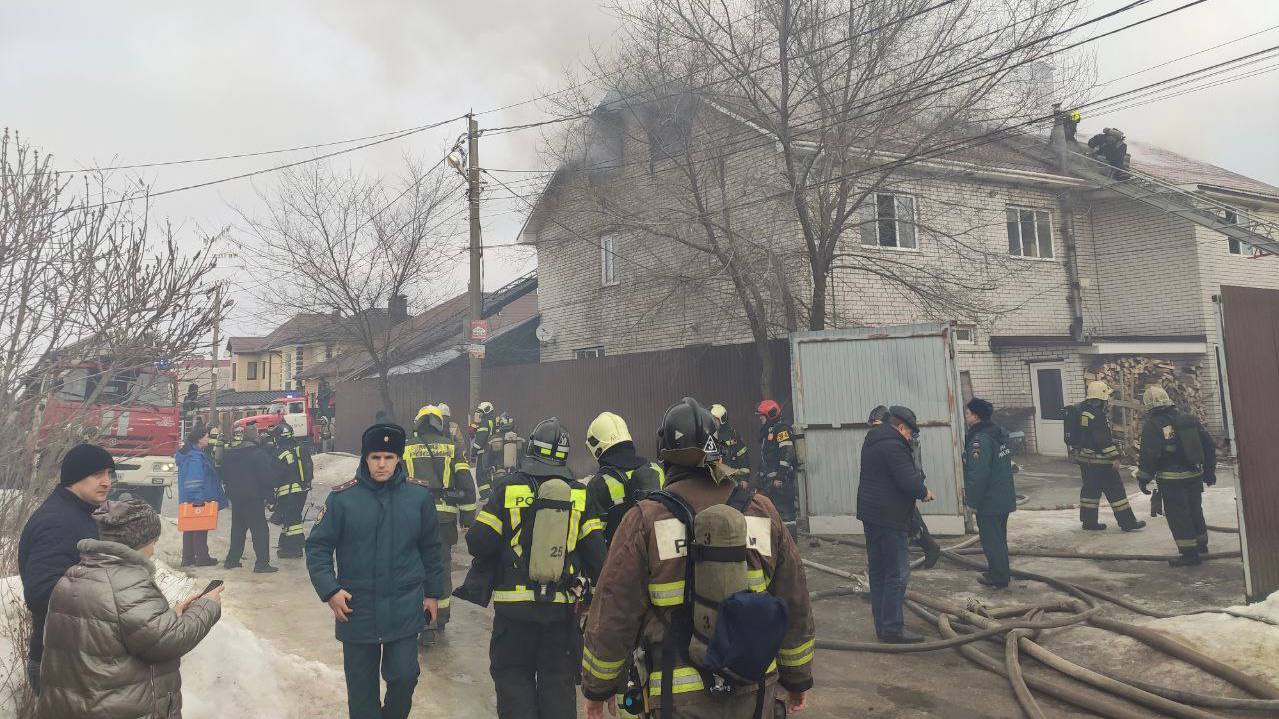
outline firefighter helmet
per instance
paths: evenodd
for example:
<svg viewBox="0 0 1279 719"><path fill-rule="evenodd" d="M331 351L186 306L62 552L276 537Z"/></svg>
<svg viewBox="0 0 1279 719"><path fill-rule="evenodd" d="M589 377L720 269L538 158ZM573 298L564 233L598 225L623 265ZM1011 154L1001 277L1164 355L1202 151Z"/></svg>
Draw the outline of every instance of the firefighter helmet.
<svg viewBox="0 0 1279 719"><path fill-rule="evenodd" d="M437 406L442 416L446 419L451 418L451 411L449 405L445 403L439 403Z"/></svg>
<svg viewBox="0 0 1279 719"><path fill-rule="evenodd" d="M718 423L722 424L726 421L727 415L727 409L721 404L715 403L710 408L710 413Z"/></svg>
<svg viewBox="0 0 1279 719"><path fill-rule="evenodd" d="M245 427L234 427L232 433L232 437L234 441L239 442L245 439Z"/></svg>
<svg viewBox="0 0 1279 719"><path fill-rule="evenodd" d="M566 466L569 449L569 434L558 418L552 417L538 423L532 432L527 443L525 455L529 461L522 463L521 470L536 476L564 476L564 470L549 471L553 468L562 468Z"/></svg>
<svg viewBox="0 0 1279 719"><path fill-rule="evenodd" d="M1158 385L1152 385L1145 390L1142 400L1143 406L1149 409L1150 408L1170 406L1173 404L1170 397L1165 389Z"/></svg>
<svg viewBox="0 0 1279 719"><path fill-rule="evenodd" d="M286 438L290 438L294 436L294 431L291 425L287 422L281 421L272 428L272 433L278 437Z"/></svg>
<svg viewBox="0 0 1279 719"><path fill-rule="evenodd" d="M593 456L598 460L609 449L623 442L632 442L632 437L626 424L622 417L614 413L605 411L601 413L592 421L587 430L586 443Z"/></svg>
<svg viewBox="0 0 1279 719"><path fill-rule="evenodd" d="M1102 381L1092 381L1087 384L1086 393L1086 398L1090 399L1109 400L1113 393L1113 389L1109 385Z"/></svg>
<svg viewBox="0 0 1279 719"><path fill-rule="evenodd" d="M676 465L696 467L717 461L720 456L714 437L716 423L712 414L693 398L687 396L667 409L658 432L658 442L659 454L663 460Z"/></svg>
<svg viewBox="0 0 1279 719"><path fill-rule="evenodd" d="M216 440L220 439L221 431L219 426L215 425L209 429L208 433L211 440Z"/></svg>
<svg viewBox="0 0 1279 719"><path fill-rule="evenodd" d="M872 409L868 417L868 424L873 425L882 424L887 418L889 411L888 406L880 405Z"/></svg>
<svg viewBox="0 0 1279 719"><path fill-rule="evenodd" d="M499 433L513 432L515 428L515 421L513 417L506 412L500 414L496 420L496 428Z"/></svg>
<svg viewBox="0 0 1279 719"><path fill-rule="evenodd" d="M477 404L476 411L483 415L491 415L494 410L494 406L489 401L482 401Z"/></svg>
<svg viewBox="0 0 1279 719"><path fill-rule="evenodd" d="M1071 121L1075 123L1079 123L1082 119L1082 114L1080 111L1076 110L1070 114Z"/></svg>
<svg viewBox="0 0 1279 719"><path fill-rule="evenodd" d="M779 404L775 401L771 399L765 399L759 403L756 410L756 414L770 421L779 418L781 414L781 409Z"/></svg>
<svg viewBox="0 0 1279 719"><path fill-rule="evenodd" d="M426 405L419 410L415 418L414 423L415 430L419 433L425 432L428 429L438 434L444 434L446 425L443 414L437 405Z"/></svg>

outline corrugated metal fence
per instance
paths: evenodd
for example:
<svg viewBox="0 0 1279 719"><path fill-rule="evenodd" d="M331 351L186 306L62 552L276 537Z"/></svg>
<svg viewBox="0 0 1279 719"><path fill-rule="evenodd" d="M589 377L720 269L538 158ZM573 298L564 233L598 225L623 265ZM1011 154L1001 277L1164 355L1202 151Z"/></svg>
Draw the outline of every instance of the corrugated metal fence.
<svg viewBox="0 0 1279 719"><path fill-rule="evenodd" d="M708 406L716 402L726 405L731 420L751 448L757 447L757 425L753 408L759 400L759 363L752 345L691 347L675 350L546 363L483 368L483 398L516 418L518 431L525 436L537 421L555 415L568 425L573 446L569 462L580 474L593 471L594 461L584 447L585 428L600 411L608 410L620 414L627 422L641 454L654 456L656 430L663 411L683 396L693 396ZM464 423L467 412L467 366L459 360L431 372L395 376L390 379L398 423L408 428L418 408L429 402L446 402L457 420ZM338 449L358 453L360 435L382 407L375 379L339 384L336 389L337 403ZM776 399L786 407L790 396L790 372L787 341L771 342Z"/></svg>

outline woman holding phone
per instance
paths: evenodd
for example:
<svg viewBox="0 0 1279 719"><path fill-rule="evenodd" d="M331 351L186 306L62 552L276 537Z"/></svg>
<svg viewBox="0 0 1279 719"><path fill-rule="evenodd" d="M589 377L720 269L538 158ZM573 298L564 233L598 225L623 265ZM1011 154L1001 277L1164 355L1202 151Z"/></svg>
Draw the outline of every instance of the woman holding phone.
<svg viewBox="0 0 1279 719"><path fill-rule="evenodd" d="M46 624L44 657L41 666L42 689L36 715L42 719L164 719L181 717L180 658L200 643L220 617L222 586L214 587L171 608L155 581L152 559L161 531L159 516L147 503L137 500L107 502L93 514L101 538L80 540L81 562L68 570L52 592Z"/></svg>

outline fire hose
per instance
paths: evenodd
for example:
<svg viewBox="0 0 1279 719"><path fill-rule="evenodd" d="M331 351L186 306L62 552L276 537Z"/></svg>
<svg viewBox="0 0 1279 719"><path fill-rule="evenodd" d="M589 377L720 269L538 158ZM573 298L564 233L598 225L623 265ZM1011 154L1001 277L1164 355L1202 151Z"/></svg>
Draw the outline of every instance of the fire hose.
<svg viewBox="0 0 1279 719"><path fill-rule="evenodd" d="M1184 719L1210 719L1217 716L1196 707L1274 712L1279 709L1279 689L1158 632L1102 616L1098 598L1147 616L1164 618L1178 615L1154 611L1095 588L1015 569L1013 577L1039 581L1071 595L1079 601L999 608L980 615L913 591L907 593L907 607L937 626L943 640L911 645L890 645L818 639L814 645L824 649L894 653L933 651L954 647L977 665L1007 678L1018 705L1029 719L1045 717L1031 693L1032 689L1100 715L1124 719L1146 716L1123 705L1104 700L1064 683L1022 674L1020 659L1023 653L1064 675L1115 697ZM1070 662L1033 641L1033 634L1043 629L1085 624L1128 636L1230 683L1261 699L1215 696L1170 689L1145 682L1121 678ZM998 661L975 647L976 640L997 640L996 635L1003 635L1004 661ZM861 576L804 559L806 567L861 582ZM858 593L859 587L844 586L812 593L814 599ZM954 552L960 545L944 550L945 557L961 565L981 569L985 567ZM1203 611L1267 621L1258 617L1220 609ZM1044 621L1042 615L1055 612L1068 614L1063 618ZM962 622L966 629L962 635L951 625L952 617ZM1001 622L994 620L1020 616L1020 620ZM939 614L928 613L925 606L935 609ZM856 544L849 540L835 541L840 544Z"/></svg>

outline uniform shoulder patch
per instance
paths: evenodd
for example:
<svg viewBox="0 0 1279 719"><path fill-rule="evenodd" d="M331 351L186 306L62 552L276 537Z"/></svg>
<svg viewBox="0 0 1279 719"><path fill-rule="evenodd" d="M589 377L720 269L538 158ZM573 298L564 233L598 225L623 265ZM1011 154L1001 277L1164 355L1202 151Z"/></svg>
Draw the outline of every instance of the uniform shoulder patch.
<svg viewBox="0 0 1279 719"><path fill-rule="evenodd" d="M358 479L352 479L333 488L331 491L333 493L341 492L350 489L358 484Z"/></svg>

